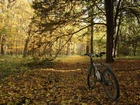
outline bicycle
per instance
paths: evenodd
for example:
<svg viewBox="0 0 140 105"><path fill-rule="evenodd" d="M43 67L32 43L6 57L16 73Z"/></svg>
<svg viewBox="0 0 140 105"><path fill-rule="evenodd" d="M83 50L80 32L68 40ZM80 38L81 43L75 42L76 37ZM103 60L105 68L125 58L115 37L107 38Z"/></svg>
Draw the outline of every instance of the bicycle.
<svg viewBox="0 0 140 105"><path fill-rule="evenodd" d="M89 89L93 89L95 87L96 83L97 82L99 82L103 85L104 89L104 90L109 98L112 100L117 100L119 97L120 93L119 88L119 84L117 79L115 75L112 70L111 66L109 64L105 63L102 62L102 58L105 53L106 52L101 52L98 54L93 54L91 53L87 54L83 54L89 56L90 60L90 65L88 69L87 83L89 88ZM94 56L99 57L100 57L100 63L95 63L92 58L92 57L96 57ZM106 68L101 72L101 69L100 71L99 67L103 67L102 66Z"/></svg>

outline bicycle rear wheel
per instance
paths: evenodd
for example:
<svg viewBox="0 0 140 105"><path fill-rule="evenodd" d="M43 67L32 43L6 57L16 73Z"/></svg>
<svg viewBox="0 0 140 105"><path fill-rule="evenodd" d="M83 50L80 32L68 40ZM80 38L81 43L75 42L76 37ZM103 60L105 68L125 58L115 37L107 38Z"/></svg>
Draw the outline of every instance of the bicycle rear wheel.
<svg viewBox="0 0 140 105"><path fill-rule="evenodd" d="M95 74L95 70L92 68L90 68L89 71L87 78L87 81L89 89L93 89L95 87L97 80L97 78Z"/></svg>
<svg viewBox="0 0 140 105"><path fill-rule="evenodd" d="M113 100L117 100L119 97L120 93L119 89L119 85L117 79L115 75L110 69L107 69L103 71L104 82L104 86L103 84L106 93L109 98Z"/></svg>

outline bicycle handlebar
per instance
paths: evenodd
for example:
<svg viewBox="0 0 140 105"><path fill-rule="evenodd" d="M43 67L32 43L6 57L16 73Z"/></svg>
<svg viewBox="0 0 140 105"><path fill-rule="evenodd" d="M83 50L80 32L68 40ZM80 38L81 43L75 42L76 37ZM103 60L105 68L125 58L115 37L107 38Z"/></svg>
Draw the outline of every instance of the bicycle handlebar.
<svg viewBox="0 0 140 105"><path fill-rule="evenodd" d="M105 53L106 52L101 52L98 54L91 54L93 53L83 54L89 56L91 58L96 56L97 57L102 57Z"/></svg>

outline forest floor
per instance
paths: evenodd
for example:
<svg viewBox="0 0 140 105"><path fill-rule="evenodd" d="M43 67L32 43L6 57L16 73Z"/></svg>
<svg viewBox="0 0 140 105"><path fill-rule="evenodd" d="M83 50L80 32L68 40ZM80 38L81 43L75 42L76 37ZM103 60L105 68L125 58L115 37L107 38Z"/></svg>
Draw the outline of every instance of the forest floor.
<svg viewBox="0 0 140 105"><path fill-rule="evenodd" d="M88 89L87 84L87 72L88 64L89 64L88 60L83 57L79 56L75 56L71 57L66 57L62 59L58 59L52 63L45 63L47 62L41 63L31 64L25 65L27 62L23 60L21 64L21 58L16 61L13 57L13 59L9 60L9 58L0 58L0 105L140 105L140 60L138 59L124 59L126 60L119 59L117 60L113 63L111 65L115 74L116 75L119 82L120 88L120 96L118 100L114 101L112 101L107 97L101 84L97 84L95 88L96 89L90 90Z"/></svg>

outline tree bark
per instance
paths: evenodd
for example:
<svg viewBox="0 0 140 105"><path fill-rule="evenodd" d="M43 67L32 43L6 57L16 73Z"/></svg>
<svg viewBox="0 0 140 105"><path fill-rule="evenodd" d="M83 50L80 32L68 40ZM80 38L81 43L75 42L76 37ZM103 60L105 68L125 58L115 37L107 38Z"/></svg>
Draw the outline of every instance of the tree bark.
<svg viewBox="0 0 140 105"><path fill-rule="evenodd" d="M106 49L106 62L113 62L112 51L113 53L113 38L114 32L113 17L113 0L105 0L105 4L106 16L107 30L107 34Z"/></svg>

